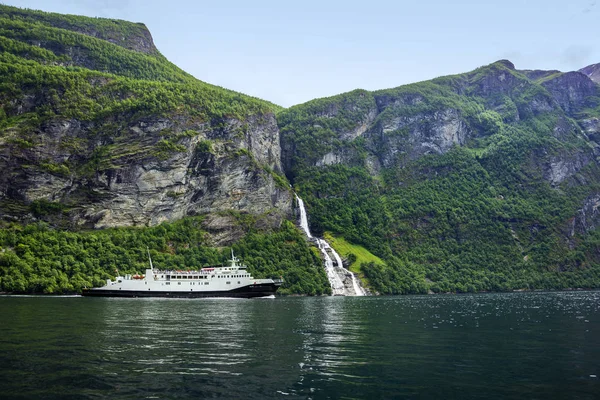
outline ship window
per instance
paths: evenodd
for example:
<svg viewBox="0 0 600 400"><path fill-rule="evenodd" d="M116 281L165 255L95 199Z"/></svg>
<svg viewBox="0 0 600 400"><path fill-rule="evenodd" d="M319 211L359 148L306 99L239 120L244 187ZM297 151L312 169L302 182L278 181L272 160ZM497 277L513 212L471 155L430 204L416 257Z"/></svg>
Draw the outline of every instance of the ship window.
<svg viewBox="0 0 600 400"><path fill-rule="evenodd" d="M242 282L239 281L236 283L240 284Z"/></svg>
<svg viewBox="0 0 600 400"><path fill-rule="evenodd" d="M170 285L170 282L166 282L166 285Z"/></svg>
<svg viewBox="0 0 600 400"><path fill-rule="evenodd" d="M181 285L181 282L178 282L178 285Z"/></svg>
<svg viewBox="0 0 600 400"><path fill-rule="evenodd" d="M207 285L210 283L208 282L203 283L206 285Z"/></svg>
<svg viewBox="0 0 600 400"><path fill-rule="evenodd" d="M227 280L226 284L230 284L232 282L228 281Z"/></svg>

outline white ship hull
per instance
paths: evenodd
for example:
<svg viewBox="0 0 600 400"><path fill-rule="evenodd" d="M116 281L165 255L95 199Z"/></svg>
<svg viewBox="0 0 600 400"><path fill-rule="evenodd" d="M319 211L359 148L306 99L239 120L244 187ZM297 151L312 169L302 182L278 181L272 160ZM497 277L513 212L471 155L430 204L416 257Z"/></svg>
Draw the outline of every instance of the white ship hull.
<svg viewBox="0 0 600 400"><path fill-rule="evenodd" d="M245 266L237 264L237 259L232 255L231 265L225 266L204 268L198 271L164 270L155 270L150 259L150 269L146 269L145 275L132 275L119 276L113 281L108 279L106 285L99 288L83 289L82 296L106 297L161 297L184 298L221 297L239 297L246 298L271 296L275 293L283 281L270 279L255 279L247 272Z"/></svg>

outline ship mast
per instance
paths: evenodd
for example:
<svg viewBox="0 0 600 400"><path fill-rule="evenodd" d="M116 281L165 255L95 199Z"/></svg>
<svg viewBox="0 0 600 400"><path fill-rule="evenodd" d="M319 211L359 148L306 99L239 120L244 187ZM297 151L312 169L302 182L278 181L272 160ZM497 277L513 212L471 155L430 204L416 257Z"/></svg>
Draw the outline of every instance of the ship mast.
<svg viewBox="0 0 600 400"><path fill-rule="evenodd" d="M153 265L149 250L148 246L147 248L147 251L149 259L150 266L151 268L149 269L153 270Z"/></svg>
<svg viewBox="0 0 600 400"><path fill-rule="evenodd" d="M232 255L231 262L231 267L236 267L236 262L237 260L234 255L233 250L232 248L231 251L231 257Z"/></svg>

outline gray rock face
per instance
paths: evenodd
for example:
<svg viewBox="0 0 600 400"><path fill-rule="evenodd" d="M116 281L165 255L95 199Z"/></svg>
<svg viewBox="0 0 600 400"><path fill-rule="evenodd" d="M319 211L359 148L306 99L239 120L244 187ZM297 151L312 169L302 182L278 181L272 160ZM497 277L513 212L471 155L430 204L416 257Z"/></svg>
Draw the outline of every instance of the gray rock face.
<svg viewBox="0 0 600 400"><path fill-rule="evenodd" d="M580 152L570 155L566 154L554 157L550 161L546 167L544 178L550 182L554 186L558 185L565 180L573 176L592 161L589 153Z"/></svg>
<svg viewBox="0 0 600 400"><path fill-rule="evenodd" d="M600 118L588 118L590 119L585 119L580 122L581 126L582 126L586 134L599 134L600 132Z"/></svg>
<svg viewBox="0 0 600 400"><path fill-rule="evenodd" d="M584 202L581 209L579 209L573 221L572 219L570 236L574 236L576 233L581 234L585 234L596 229L600 224L600 194L596 193L587 197Z"/></svg>
<svg viewBox="0 0 600 400"><path fill-rule="evenodd" d="M579 70L579 72L581 72L588 76L591 80L599 84L600 84L600 63L596 64L590 65Z"/></svg>
<svg viewBox="0 0 600 400"><path fill-rule="evenodd" d="M152 225L186 216L231 210L260 214L275 210L281 219L291 214L291 198L288 189L277 186L269 170L280 172L279 134L273 115L250 117L247 121L229 120L216 129L208 124L192 123L185 119L147 118L131 123L115 133L94 137L91 133L99 128L92 123L75 120L54 120L42 126L38 134L39 142L32 148L20 149L14 144L7 144L0 155L0 167L4 173L0 177L0 201L7 203L15 202L26 204L41 200L64 204L69 208L68 217L72 224L99 228L141 225ZM160 146L166 137L174 147L164 150ZM3 216L10 216L10 210L0 209Z"/></svg>
<svg viewBox="0 0 600 400"><path fill-rule="evenodd" d="M381 129L370 133L367 137L370 142L370 147L374 149L378 156L382 166L389 167L404 160L412 160L427 154L442 154L448 151L453 145L463 145L468 134L468 130L458 111L453 109L447 109L429 113L425 113L407 117L397 117L382 123Z"/></svg>
<svg viewBox="0 0 600 400"><path fill-rule="evenodd" d="M596 84L586 75L580 72L568 72L542 82L542 84L552 95L561 107L567 114L571 114L579 110L585 106L590 97L600 92Z"/></svg>

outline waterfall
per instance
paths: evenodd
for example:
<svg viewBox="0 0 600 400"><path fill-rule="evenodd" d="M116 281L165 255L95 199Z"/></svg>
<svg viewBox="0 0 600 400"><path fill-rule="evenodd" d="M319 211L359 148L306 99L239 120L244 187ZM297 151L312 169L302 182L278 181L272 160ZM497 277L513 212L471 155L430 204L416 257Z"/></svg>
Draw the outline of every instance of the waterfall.
<svg viewBox="0 0 600 400"><path fill-rule="evenodd" d="M365 292L360 285L354 274L348 270L344 268L340 255L323 239L319 238L315 238L311 235L308 223L307 215L303 200L295 194L300 212L300 226L309 239L314 239L325 260L325 268L327 276L331 286L333 295L348 296L354 295L357 296L364 296ZM346 283L350 276L351 285ZM334 265L334 258L336 266Z"/></svg>
<svg viewBox="0 0 600 400"><path fill-rule="evenodd" d="M326 273L332 289L332 293L334 296L339 295L346 295L345 286L342 278L339 273L334 266L333 261L328 252L328 250L333 251L329 244L323 239L316 239L319 248L324 257L325 261L325 267Z"/></svg>
<svg viewBox="0 0 600 400"><path fill-rule="evenodd" d="M354 273L351 273L352 283L354 289L355 295L356 296L365 296L366 294L364 290L359 284L356 278Z"/></svg>
<svg viewBox="0 0 600 400"><path fill-rule="evenodd" d="M303 200L296 195L295 195L300 211L300 225L303 230L308 237L308 238L312 238L308 224L307 215L304 204Z"/></svg>

